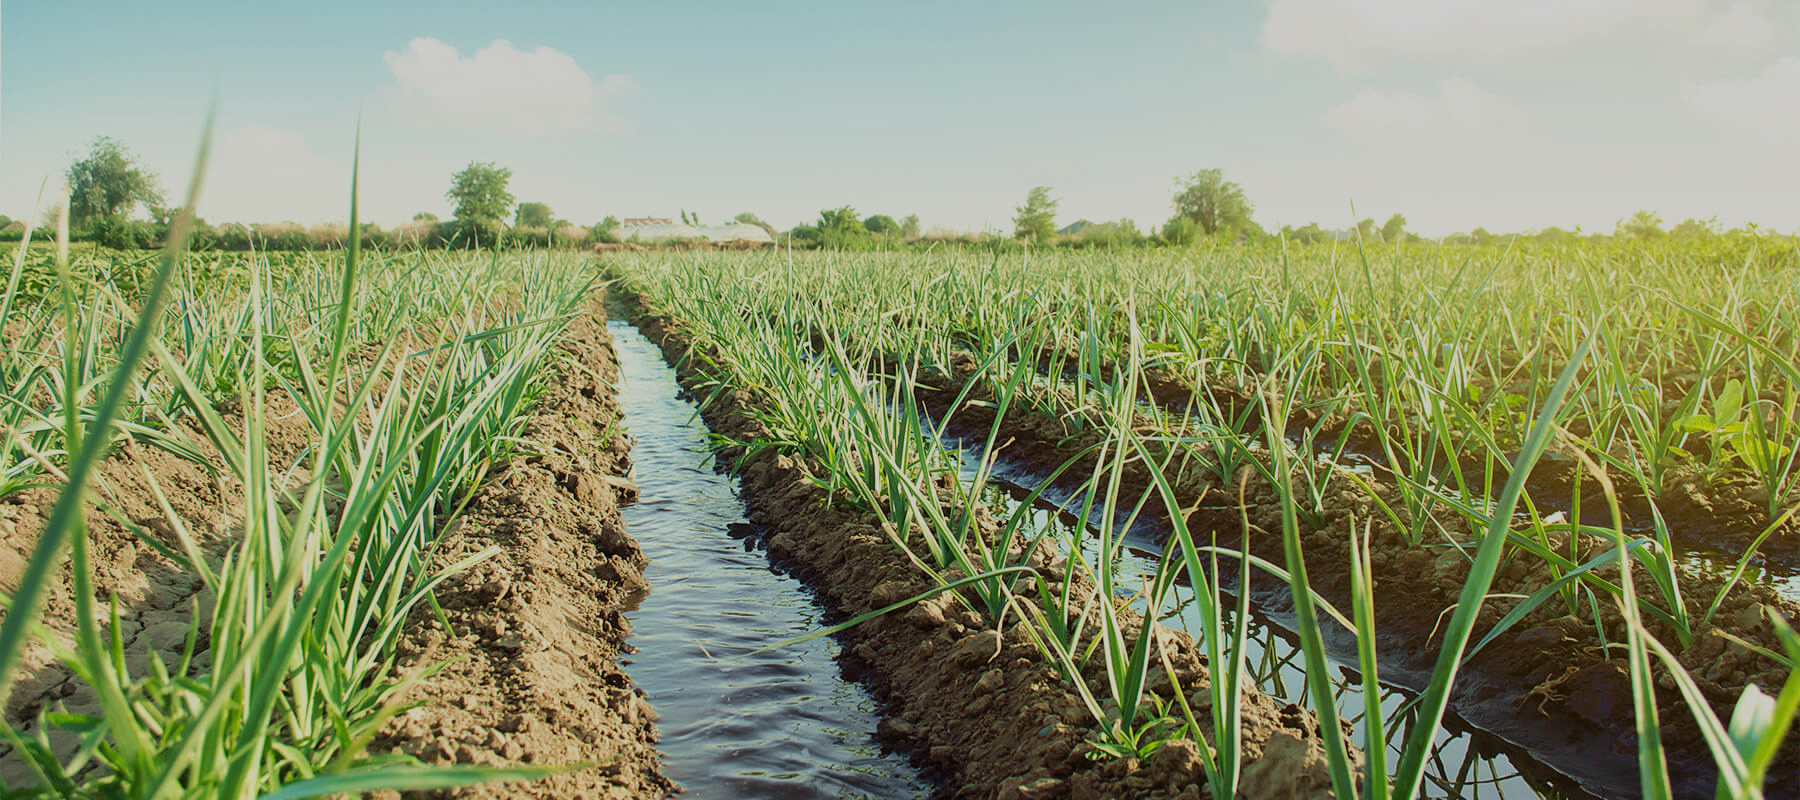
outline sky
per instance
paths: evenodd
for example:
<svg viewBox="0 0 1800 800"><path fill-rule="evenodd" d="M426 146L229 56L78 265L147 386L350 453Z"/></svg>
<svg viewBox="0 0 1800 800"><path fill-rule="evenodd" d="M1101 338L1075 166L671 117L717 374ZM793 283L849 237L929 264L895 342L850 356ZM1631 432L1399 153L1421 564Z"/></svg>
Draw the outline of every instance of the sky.
<svg viewBox="0 0 1800 800"><path fill-rule="evenodd" d="M1148 230L1168 219L1177 177L1215 167L1243 186L1265 228L1316 222L1330 229L1403 212L1412 230L1430 237L1480 227L1496 232L1561 227L1605 232L1640 208L1673 222L1691 217L1795 232L1800 222L1800 4L1786 0L1234 0L1163 2L656 3L548 2L108 2L13 0L0 7L0 213L24 218L98 135L121 139L158 175L171 198L185 196L211 107L217 116L198 209L208 221L344 221L357 152L361 218L392 226L422 211L450 217L449 176L474 160L511 168L513 194L581 225L609 216L676 216L685 209L712 223L748 210L783 229L848 203L864 214L919 215L926 230L1006 230L1030 186L1049 185L1060 202L1058 221L1132 219Z"/></svg>

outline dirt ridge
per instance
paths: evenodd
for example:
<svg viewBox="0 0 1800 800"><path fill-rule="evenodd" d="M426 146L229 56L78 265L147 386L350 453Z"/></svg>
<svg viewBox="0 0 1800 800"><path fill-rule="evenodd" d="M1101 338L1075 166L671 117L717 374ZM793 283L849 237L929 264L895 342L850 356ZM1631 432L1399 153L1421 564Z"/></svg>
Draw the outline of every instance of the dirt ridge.
<svg viewBox="0 0 1800 800"><path fill-rule="evenodd" d="M665 796L675 785L662 774L654 712L620 663L631 628L619 609L624 596L643 589L644 553L625 532L619 506L636 496L629 476L629 439L618 432L617 361L598 305L570 323L558 348L565 360L551 363L559 372L538 404L523 436L542 450L517 458L482 488L438 547L433 566L442 567L495 544L501 553L444 583L435 593L452 627L448 633L428 607L416 611L400 644L400 668L408 670L449 662L414 695L427 704L395 718L375 745L409 753L430 764L590 765L529 783L494 784L422 795L461 798L628 798Z"/></svg>

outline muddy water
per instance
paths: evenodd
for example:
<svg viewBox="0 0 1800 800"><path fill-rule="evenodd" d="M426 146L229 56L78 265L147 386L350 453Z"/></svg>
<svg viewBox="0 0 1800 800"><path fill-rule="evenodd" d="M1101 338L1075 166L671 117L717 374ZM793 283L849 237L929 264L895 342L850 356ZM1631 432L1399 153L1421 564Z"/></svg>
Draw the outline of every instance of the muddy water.
<svg viewBox="0 0 1800 800"><path fill-rule="evenodd" d="M695 417L695 406L679 396L675 377L654 345L628 323L611 323L623 379L620 395L627 429L634 438L632 457L641 499L624 509L626 528L648 555L650 590L629 613L637 652L627 670L658 713L667 773L694 798L911 798L929 796L936 787L902 756L884 751L873 736L880 709L862 685L842 675L835 641L823 638L752 656L746 653L824 628L824 612L800 581L771 571L766 558L749 545L756 531L746 522L733 479L713 471L706 425Z"/></svg>

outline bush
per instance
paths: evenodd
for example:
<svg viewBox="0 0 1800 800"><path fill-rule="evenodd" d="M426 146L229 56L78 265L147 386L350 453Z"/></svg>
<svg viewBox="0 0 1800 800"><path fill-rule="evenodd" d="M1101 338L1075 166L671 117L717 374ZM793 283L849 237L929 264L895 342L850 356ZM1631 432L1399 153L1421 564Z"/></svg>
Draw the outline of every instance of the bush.
<svg viewBox="0 0 1800 800"><path fill-rule="evenodd" d="M438 223L433 234L433 241L430 246L435 247L455 249L469 249L477 247L492 247L500 241L500 229L498 225L475 220L456 219Z"/></svg>
<svg viewBox="0 0 1800 800"><path fill-rule="evenodd" d="M1178 246L1190 246L1199 242L1204 235L1204 229L1200 223L1186 216L1178 216L1169 220L1162 229L1161 238L1167 244Z"/></svg>
<svg viewBox="0 0 1800 800"><path fill-rule="evenodd" d="M155 233L149 223L116 217L105 217L96 222L91 232L92 238L102 246L113 249L126 250L148 249L153 246L156 238Z"/></svg>

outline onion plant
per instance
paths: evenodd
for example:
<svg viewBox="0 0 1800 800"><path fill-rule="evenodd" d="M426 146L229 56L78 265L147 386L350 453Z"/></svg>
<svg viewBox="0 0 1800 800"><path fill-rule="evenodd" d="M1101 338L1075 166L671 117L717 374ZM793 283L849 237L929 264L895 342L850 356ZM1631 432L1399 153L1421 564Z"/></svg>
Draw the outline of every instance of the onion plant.
<svg viewBox="0 0 1800 800"><path fill-rule="evenodd" d="M100 713L84 715L46 709L28 732L0 725L0 732L37 778L34 787L4 787L10 797L310 797L355 790L438 788L539 776L548 768L425 767L407 756L366 752L392 715L413 705L408 690L436 670L397 675L395 645L402 628L441 581L496 552L491 548L439 569L433 559L437 538L490 469L504 461L543 382L562 329L593 289L590 276L574 259L526 255L410 262L391 274L435 272L416 306L370 302L385 284L371 280L354 239L335 270L336 299L318 303L321 281L272 276L266 260L252 258L242 284L219 286L210 298L190 290L170 313L190 213L182 214L149 282L128 302L112 287L78 282L65 253L58 256L61 344L54 362L35 370L34 420L58 422L61 448L9 439L61 480L62 488L0 627L0 694L9 687L28 636L44 645L99 699ZM173 662L154 652L140 671L125 660L119 602L102 603L93 579L85 523L98 465L117 434L148 438L209 467L213 452L243 494L228 552L218 558L175 510L152 472L143 474L175 542L157 549L183 563L217 599L210 609L195 607L185 648ZM272 461L267 427L277 408L297 407L312 427L305 466ZM70 641L35 619L67 544L76 626ZM178 416L194 418L205 445L181 440ZM231 425L215 406L224 399L238 404L243 422ZM52 728L78 739L72 752L52 744ZM133 404L132 399L161 394L176 402ZM116 349L104 345L115 323L123 335ZM424 348L398 350L405 333ZM24 437L37 432L29 424L9 429ZM357 219L353 179L350 220Z"/></svg>

